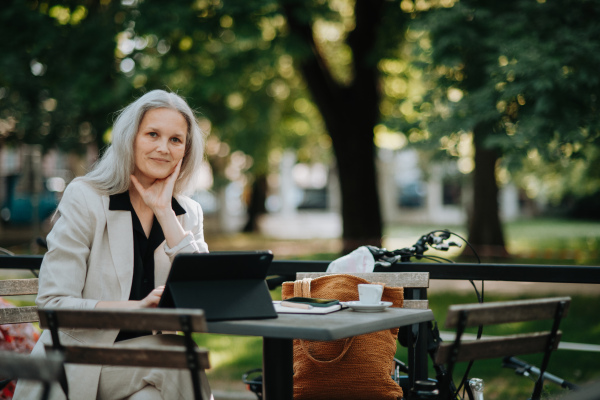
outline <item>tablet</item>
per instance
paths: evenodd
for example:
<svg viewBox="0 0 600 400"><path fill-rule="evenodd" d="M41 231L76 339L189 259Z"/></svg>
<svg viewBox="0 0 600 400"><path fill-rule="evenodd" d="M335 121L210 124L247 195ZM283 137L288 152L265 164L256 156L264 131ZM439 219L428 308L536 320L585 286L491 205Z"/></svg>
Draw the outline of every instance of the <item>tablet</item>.
<svg viewBox="0 0 600 400"><path fill-rule="evenodd" d="M179 254L175 257L166 283L164 292L158 306L162 308L195 308L204 310L207 321L242 319L275 318L277 317L265 279L273 257L272 251L256 251L252 252L228 252L194 253Z"/></svg>

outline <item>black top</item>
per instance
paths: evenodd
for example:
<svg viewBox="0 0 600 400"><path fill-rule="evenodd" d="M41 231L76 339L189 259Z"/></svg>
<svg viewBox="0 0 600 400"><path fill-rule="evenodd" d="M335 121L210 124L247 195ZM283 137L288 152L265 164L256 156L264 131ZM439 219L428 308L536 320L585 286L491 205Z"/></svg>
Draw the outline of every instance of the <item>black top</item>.
<svg viewBox="0 0 600 400"><path fill-rule="evenodd" d="M110 196L109 210L115 210L130 211L132 219L134 246L134 250L133 277L129 300L142 300L155 288L154 273L155 268L154 261L154 252L159 245L164 241L164 234L160 225L155 216L149 236L147 238L140 221L131 203L128 191L122 193ZM135 331L137 332L120 332L116 341L126 340L145 335L151 334L151 332ZM172 199L172 208L177 215L187 213L173 197Z"/></svg>

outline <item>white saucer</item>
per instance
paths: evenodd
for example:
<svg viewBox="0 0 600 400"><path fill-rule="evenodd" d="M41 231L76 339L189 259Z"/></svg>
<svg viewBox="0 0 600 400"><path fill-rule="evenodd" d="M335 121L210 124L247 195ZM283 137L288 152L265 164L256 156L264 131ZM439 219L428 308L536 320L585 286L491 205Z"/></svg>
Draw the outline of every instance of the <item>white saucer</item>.
<svg viewBox="0 0 600 400"><path fill-rule="evenodd" d="M380 312L391 306L394 303L390 302L385 302L383 301L378 304L364 304L358 301L350 301L345 303L346 305L355 311L360 312Z"/></svg>

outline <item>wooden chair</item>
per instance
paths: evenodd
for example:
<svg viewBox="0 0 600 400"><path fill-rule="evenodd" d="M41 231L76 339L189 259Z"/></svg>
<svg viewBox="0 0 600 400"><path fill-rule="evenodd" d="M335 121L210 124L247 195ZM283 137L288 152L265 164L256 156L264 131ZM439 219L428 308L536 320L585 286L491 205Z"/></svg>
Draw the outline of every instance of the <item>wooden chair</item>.
<svg viewBox="0 0 600 400"><path fill-rule="evenodd" d="M437 365L447 364L447 373L445 377L445 382L440 382L440 398L443 400L456 398L449 388L453 370L457 362L513 356L525 354L544 353L540 371L540 376L535 385L531 400L536 400L540 398L543 383L543 374L547 368L551 352L557 348L562 334L558 329L561 319L567 315L571 299L567 297L556 298L495 302L479 304L454 305L449 308L445 324L445 328L456 328L456 339L452 342L442 343L437 351L435 361ZM488 337L472 341L461 341L465 328L470 327L550 319L554 321L550 332L535 332L506 336Z"/></svg>
<svg viewBox="0 0 600 400"><path fill-rule="evenodd" d="M27 354L22 354L13 352L3 351L0 354L0 375L4 378L31 380L42 382L44 388L41 397L42 400L48 400L52 383L57 382L64 378L63 356L59 353L53 352L48 353L46 357L34 357Z"/></svg>
<svg viewBox="0 0 600 400"><path fill-rule="evenodd" d="M0 297L28 295L37 295L38 291L38 278L33 278L31 279L12 279L0 280ZM21 306L23 307L5 308L0 308L0 325L9 324L15 324L31 322L38 322L37 306Z"/></svg>
<svg viewBox="0 0 600 400"><path fill-rule="evenodd" d="M195 399L202 400L199 371L209 368L208 351L197 347L192 339L192 332L208 332L203 310L173 309L168 310L158 309L126 310L116 309L72 310L42 309L39 312L41 328L50 330L53 343L47 350L57 350L64 354L66 363L122 366L173 368L189 369L191 373ZM91 345L87 346L66 346L59 341L58 328L103 329L114 329L136 331L183 331L185 339L185 346L128 347ZM66 382L62 382L63 390L68 393Z"/></svg>

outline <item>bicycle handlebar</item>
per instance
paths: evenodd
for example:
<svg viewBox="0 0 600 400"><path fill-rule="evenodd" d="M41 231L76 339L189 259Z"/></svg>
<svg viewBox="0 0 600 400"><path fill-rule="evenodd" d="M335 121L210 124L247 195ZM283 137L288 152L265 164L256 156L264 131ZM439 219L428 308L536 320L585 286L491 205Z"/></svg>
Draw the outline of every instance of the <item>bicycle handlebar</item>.
<svg viewBox="0 0 600 400"><path fill-rule="evenodd" d="M390 251L384 248L380 248L373 246L365 246L369 249L376 261L376 266L388 267L398 262L408 262L413 257L419 260L426 257L424 253L431 248L442 251L448 251L450 247L461 247L461 244L451 241L447 241L452 233L447 230L436 230L421 236L413 246Z"/></svg>
<svg viewBox="0 0 600 400"><path fill-rule="evenodd" d="M533 373L535 376L539 377L540 373L540 369L534 366L529 364L522 360L515 357L508 356L503 358L502 367L514 369L516 374L524 376L528 376ZM548 372L544 372L543 377L544 380L547 380L557 384L564 388L572 390L577 390L578 386L552 374Z"/></svg>

